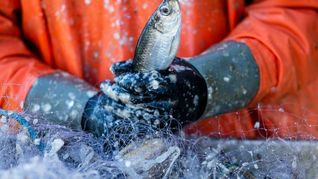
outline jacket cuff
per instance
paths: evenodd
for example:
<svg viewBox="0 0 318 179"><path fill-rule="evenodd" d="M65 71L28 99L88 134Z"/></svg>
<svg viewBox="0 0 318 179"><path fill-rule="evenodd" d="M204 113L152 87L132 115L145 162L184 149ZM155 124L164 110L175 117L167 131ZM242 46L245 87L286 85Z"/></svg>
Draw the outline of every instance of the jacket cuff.
<svg viewBox="0 0 318 179"><path fill-rule="evenodd" d="M77 130L81 130L81 123L82 117L87 101L97 93L96 89L84 81L76 77L70 75L64 72L58 71L58 72L40 77L35 82L27 95L24 105L24 110L31 114L39 117L47 122L51 123L65 126Z"/></svg>

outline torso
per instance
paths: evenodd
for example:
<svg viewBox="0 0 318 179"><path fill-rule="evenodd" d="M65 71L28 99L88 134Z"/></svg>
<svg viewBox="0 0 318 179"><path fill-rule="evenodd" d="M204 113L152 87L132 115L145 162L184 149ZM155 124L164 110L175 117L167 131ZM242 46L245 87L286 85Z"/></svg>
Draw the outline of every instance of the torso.
<svg viewBox="0 0 318 179"><path fill-rule="evenodd" d="M112 63L132 58L138 38L146 22L156 8L160 4L161 0L121 0L117 1L105 0L41 0L35 1L21 0L22 7L23 27L24 35L36 46L43 61L54 68L60 69L82 78L94 85L98 85L100 81L112 78L109 68ZM196 1L192 0L181 0L182 16L182 29L181 42L178 56L185 57L197 55L212 45L222 40L229 32L227 16L227 10L226 1L222 0Z"/></svg>

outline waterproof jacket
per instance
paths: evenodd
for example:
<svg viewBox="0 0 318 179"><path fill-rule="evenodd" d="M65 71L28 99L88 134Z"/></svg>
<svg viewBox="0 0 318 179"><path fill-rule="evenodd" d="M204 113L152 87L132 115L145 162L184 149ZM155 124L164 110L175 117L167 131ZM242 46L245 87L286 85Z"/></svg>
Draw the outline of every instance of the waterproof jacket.
<svg viewBox="0 0 318 179"><path fill-rule="evenodd" d="M260 87L257 95L248 108L240 111L223 115L210 119L201 120L194 124L187 126L185 130L189 134L199 134L217 137L257 138L265 137L318 138L318 0L261 0L255 1L249 6L242 0L188 0L181 1L182 13L182 25L181 44L178 56L183 57L196 56L221 40L233 40L245 43L251 50L260 69ZM24 101L35 80L43 75L52 73L59 69L81 78L96 86L103 80L113 78L108 68L115 62L126 60L133 57L134 49L141 31L149 17L162 0L21 0L2 0L0 5L0 106L5 109L21 110Z"/></svg>

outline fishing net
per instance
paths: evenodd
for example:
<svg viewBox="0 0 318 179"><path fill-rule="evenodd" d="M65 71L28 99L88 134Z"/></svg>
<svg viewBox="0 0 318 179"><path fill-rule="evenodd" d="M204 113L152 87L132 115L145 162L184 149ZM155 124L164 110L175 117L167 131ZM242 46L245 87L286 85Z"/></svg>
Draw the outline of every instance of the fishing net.
<svg viewBox="0 0 318 179"><path fill-rule="evenodd" d="M275 139L253 141L247 140L243 135L242 140L230 140L214 139L206 137L197 137L187 138L180 134L174 134L164 129L154 132L151 127L144 136L131 139L130 144L124 148L120 149L105 147L105 139L97 138L90 134L78 131L74 131L65 127L43 122L40 118L34 118L26 112L21 114L0 110L2 126L1 125L0 143L1 147L0 158L0 178L60 178L64 177L73 178L198 178L312 178L316 177L318 164L316 160L318 149L315 142L310 140L297 142L278 138L279 129L275 129L277 134ZM24 126L18 133L9 132L11 121L17 121ZM269 108L275 113L286 113L281 105L278 109ZM289 114L300 119L302 124L306 124L306 117ZM249 112L267 110L269 107L263 106ZM263 126L255 121L255 130L260 131ZM126 128L132 128L131 124L127 124ZM272 134L275 138L275 132L271 131Z"/></svg>

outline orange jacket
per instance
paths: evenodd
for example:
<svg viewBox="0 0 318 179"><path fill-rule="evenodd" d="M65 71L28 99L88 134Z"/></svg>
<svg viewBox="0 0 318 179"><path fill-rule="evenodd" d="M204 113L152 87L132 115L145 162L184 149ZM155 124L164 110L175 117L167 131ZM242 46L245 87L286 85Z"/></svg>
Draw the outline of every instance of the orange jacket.
<svg viewBox="0 0 318 179"><path fill-rule="evenodd" d="M206 135L222 137L236 137L253 138L274 136L299 138L318 137L318 93L314 92L318 85L318 0L259 0L249 7L245 9L243 0L200 0L196 1L182 1L183 21L180 52L177 56L193 56L200 53L212 45L224 39L229 39L244 42L250 47L260 69L261 82L260 89L250 108L234 113L224 115L211 119L202 120L185 128L188 133L200 133ZM112 78L109 67L112 63L132 58L137 39L148 18L157 6L161 0L131 0L127 1L95 0L12 0L8 1L0 1L0 100L0 106L6 109L17 110L21 107L26 96L34 81L42 75L54 72L57 68L82 78L94 85L105 79Z"/></svg>

